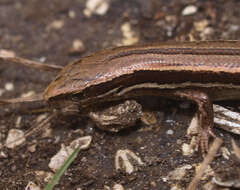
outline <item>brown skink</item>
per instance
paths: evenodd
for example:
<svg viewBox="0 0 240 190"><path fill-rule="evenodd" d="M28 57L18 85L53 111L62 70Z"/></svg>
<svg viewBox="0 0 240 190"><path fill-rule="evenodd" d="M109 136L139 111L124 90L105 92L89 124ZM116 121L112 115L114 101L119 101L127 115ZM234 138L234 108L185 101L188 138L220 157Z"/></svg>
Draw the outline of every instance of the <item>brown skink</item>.
<svg viewBox="0 0 240 190"><path fill-rule="evenodd" d="M98 52L66 66L52 83L47 88L44 95L45 100L54 104L63 98L73 102L78 106L79 110L90 108L96 104L103 102L132 98L145 95L162 96L172 98L181 98L189 100L197 104L198 108L199 131L199 135L201 142L201 146L203 150L207 149L209 135L213 124L213 112L212 101L240 99L240 42L236 41L220 41L218 42L176 42L120 47L115 48Z"/></svg>
<svg viewBox="0 0 240 190"><path fill-rule="evenodd" d="M189 100L193 102L198 106L199 134L202 149L206 151L208 144L208 140L213 124L213 110L212 101L240 99L240 42L236 41L223 41L213 42L178 42L162 43L121 47L100 51L66 66L48 87L43 96L45 100L55 107L67 110L78 110L81 112L90 112L97 104L115 101L130 99L145 95L162 96L176 99L181 98ZM66 109L70 105L73 107Z"/></svg>
<svg viewBox="0 0 240 190"><path fill-rule="evenodd" d="M240 41L215 41L207 42L177 42L119 47L111 49L100 51L66 66L49 86L44 93L44 97L46 101L60 97L77 94L82 103L91 103L87 100L94 99L98 99L99 96L104 98L104 94L110 95L112 91L117 96L123 95L129 91L143 88L166 89L183 89L192 88L202 90L207 93L210 98L215 101L224 100L239 99L240 89ZM117 92L113 90L118 88Z"/></svg>

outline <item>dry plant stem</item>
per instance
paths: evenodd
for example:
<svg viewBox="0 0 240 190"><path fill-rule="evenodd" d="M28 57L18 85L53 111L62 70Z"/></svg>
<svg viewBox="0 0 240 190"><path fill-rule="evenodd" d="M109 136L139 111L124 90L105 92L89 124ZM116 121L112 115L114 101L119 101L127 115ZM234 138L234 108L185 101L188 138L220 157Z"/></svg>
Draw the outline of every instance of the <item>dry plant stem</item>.
<svg viewBox="0 0 240 190"><path fill-rule="evenodd" d="M19 57L15 56L5 56L1 54L0 55L0 60L6 61L7 62L11 62L33 68L44 70L46 71L57 72L61 71L63 67L61 66L49 64L43 64L39 62L35 61L33 61Z"/></svg>
<svg viewBox="0 0 240 190"><path fill-rule="evenodd" d="M63 67L61 66L49 64L43 64L39 62L30 60L15 56L15 54L9 53L4 51L0 49L0 60L7 62L11 62L29 67L31 67L37 69L45 70L46 71L57 72L61 71ZM30 102L41 101L43 100L43 96L42 93L40 94L33 95L29 97L24 97L9 99L0 99L0 105L4 105L18 103Z"/></svg>
<svg viewBox="0 0 240 190"><path fill-rule="evenodd" d="M201 167L198 172L193 179L189 185L187 189L188 190L195 190L198 184L201 179L201 178L208 166L213 160L218 150L221 146L223 142L223 140L219 138L215 138L215 139L206 157L205 157L203 162L202 163Z"/></svg>
<svg viewBox="0 0 240 190"><path fill-rule="evenodd" d="M235 141L232 139L232 145L234 152L238 159L240 159L240 149L237 145Z"/></svg>
<svg viewBox="0 0 240 190"><path fill-rule="evenodd" d="M43 97L42 94L35 94L37 95L33 95L28 97L24 97L9 99L0 99L0 105L4 105L11 104L19 103L30 102L43 101Z"/></svg>

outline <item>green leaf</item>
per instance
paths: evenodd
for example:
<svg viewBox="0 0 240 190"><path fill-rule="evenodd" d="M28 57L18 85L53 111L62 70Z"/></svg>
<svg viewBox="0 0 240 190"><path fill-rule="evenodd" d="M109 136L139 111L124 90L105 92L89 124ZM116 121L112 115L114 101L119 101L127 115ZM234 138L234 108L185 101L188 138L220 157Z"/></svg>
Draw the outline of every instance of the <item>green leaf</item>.
<svg viewBox="0 0 240 190"><path fill-rule="evenodd" d="M50 183L48 183L46 187L45 186L44 190L52 190L56 184L57 184L61 177L64 173L69 167L70 165L74 160L77 156L80 150L80 147L77 147L74 151L64 163L61 167L56 173Z"/></svg>

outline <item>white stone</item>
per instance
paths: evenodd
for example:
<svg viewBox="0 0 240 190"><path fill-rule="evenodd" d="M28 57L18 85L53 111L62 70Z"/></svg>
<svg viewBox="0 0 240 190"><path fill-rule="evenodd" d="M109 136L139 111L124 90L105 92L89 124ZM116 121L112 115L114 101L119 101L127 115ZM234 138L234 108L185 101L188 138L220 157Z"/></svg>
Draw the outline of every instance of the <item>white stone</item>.
<svg viewBox="0 0 240 190"><path fill-rule="evenodd" d="M10 130L9 130L7 138L5 143L7 148L8 148L12 149L21 144L25 142L24 132L18 129L12 129Z"/></svg>
<svg viewBox="0 0 240 190"><path fill-rule="evenodd" d="M192 166L190 165L184 165L184 166L177 168L174 170L170 172L169 171L168 178L171 180L181 180L186 174L186 170L192 169Z"/></svg>
<svg viewBox="0 0 240 190"><path fill-rule="evenodd" d="M174 131L170 129L171 130L167 130L166 134L169 135L173 135L174 133Z"/></svg>
<svg viewBox="0 0 240 190"><path fill-rule="evenodd" d="M196 30L196 31L201 32L203 32L209 24L209 21L206 19L202 20L199 21L195 22L194 21L194 26Z"/></svg>
<svg viewBox="0 0 240 190"><path fill-rule="evenodd" d="M102 15L106 14L107 10L108 12L109 6L109 0L87 0L86 5L86 7L83 12L84 12L85 16L89 17L93 15L92 14Z"/></svg>
<svg viewBox="0 0 240 190"><path fill-rule="evenodd" d="M16 128L20 128L21 123L22 119L22 117L20 116L18 116L15 123Z"/></svg>
<svg viewBox="0 0 240 190"><path fill-rule="evenodd" d="M231 155L230 151L225 147L223 147L219 150L221 150L222 155L225 159L229 160L229 159Z"/></svg>
<svg viewBox="0 0 240 190"><path fill-rule="evenodd" d="M183 143L185 144L182 145L182 152L184 156L191 156L193 155L196 150L197 152L198 146L198 140L196 136L193 136L191 139L191 140L190 144Z"/></svg>
<svg viewBox="0 0 240 190"><path fill-rule="evenodd" d="M38 179L43 179L43 181L47 183L51 181L54 175L54 173L52 172L48 172L40 170L36 170L38 171L35 171L36 177L40 178Z"/></svg>
<svg viewBox="0 0 240 190"><path fill-rule="evenodd" d="M68 51L71 53L81 53L81 52L85 51L85 47L84 43L80 40L79 39L75 39L72 44L72 46L70 50Z"/></svg>
<svg viewBox="0 0 240 190"><path fill-rule="evenodd" d="M21 97L29 97L34 95L35 93L35 92L31 90L32 91L29 91L25 93L21 94Z"/></svg>
<svg viewBox="0 0 240 190"><path fill-rule="evenodd" d="M128 22L126 22L122 24L121 28L122 34L124 38L122 40L122 44L125 45L131 45L137 43L139 40L139 38L135 31L133 31L130 23Z"/></svg>
<svg viewBox="0 0 240 190"><path fill-rule="evenodd" d="M62 20L55 20L47 26L47 30L49 30L53 29L57 30L61 29L64 25L64 21Z"/></svg>
<svg viewBox="0 0 240 190"><path fill-rule="evenodd" d="M76 15L75 11L71 10L68 12L68 16L72 19L73 19L77 16Z"/></svg>
<svg viewBox="0 0 240 190"><path fill-rule="evenodd" d="M55 172L59 169L60 169L63 164L69 157L77 147L80 147L81 150L88 148L90 145L92 138L91 136L83 136L85 137L81 137L73 141L72 141L70 145L66 147L63 143L61 146L61 148L57 154L52 157L48 166Z"/></svg>
<svg viewBox="0 0 240 190"><path fill-rule="evenodd" d="M14 88L14 84L10 82L7 82L5 85L5 89L8 91L12 91Z"/></svg>
<svg viewBox="0 0 240 190"><path fill-rule="evenodd" d="M2 151L0 153L0 158L7 158L8 157L6 153ZM0 147L1 147L1 146L0 145Z"/></svg>
<svg viewBox="0 0 240 190"><path fill-rule="evenodd" d="M39 187L34 183L30 181L29 183L28 181L27 187L26 185L25 190L41 190L41 188Z"/></svg>
<svg viewBox="0 0 240 190"><path fill-rule="evenodd" d="M185 7L182 12L182 15L185 16L195 14L197 11L197 7L193 5L188 5L190 6Z"/></svg>
<svg viewBox="0 0 240 190"><path fill-rule="evenodd" d="M136 167L134 170L134 165L137 165L130 162L132 161L129 160L135 160L135 162L139 165L144 165L140 157L139 157L133 152L127 149L123 149L125 150L118 150L115 156L115 166L116 170L121 170L119 169L125 170L126 173L130 174L136 170ZM131 157L131 159L128 158Z"/></svg>
<svg viewBox="0 0 240 190"><path fill-rule="evenodd" d="M113 189L114 190L124 190L124 187L120 184L114 184Z"/></svg>
<svg viewBox="0 0 240 190"><path fill-rule="evenodd" d="M195 114L191 121L187 130L187 135L189 135L189 136L198 134L198 119L197 114Z"/></svg>
<svg viewBox="0 0 240 190"><path fill-rule="evenodd" d="M170 190L184 190L182 188L177 185L173 184L175 185L171 186Z"/></svg>

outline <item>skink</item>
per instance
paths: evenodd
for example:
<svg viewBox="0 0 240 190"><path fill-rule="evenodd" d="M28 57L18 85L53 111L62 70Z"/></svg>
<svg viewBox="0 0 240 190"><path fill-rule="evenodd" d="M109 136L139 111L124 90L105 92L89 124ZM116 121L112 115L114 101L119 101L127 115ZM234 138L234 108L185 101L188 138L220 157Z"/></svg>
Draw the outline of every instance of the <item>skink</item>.
<svg viewBox="0 0 240 190"><path fill-rule="evenodd" d="M87 112L94 108L97 104L134 98L145 95L162 96L172 98L181 98L189 100L197 104L198 108L199 130L199 135L201 142L201 146L203 150L207 150L209 134L212 134L211 129L213 125L213 110L212 101L240 99L240 42L236 41L224 41L213 42L179 42L159 43L144 45L138 45L116 48L100 51L66 66L55 79L47 88L43 96L45 100L58 109L65 108L71 105L69 110L73 109Z"/></svg>

